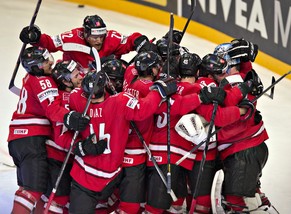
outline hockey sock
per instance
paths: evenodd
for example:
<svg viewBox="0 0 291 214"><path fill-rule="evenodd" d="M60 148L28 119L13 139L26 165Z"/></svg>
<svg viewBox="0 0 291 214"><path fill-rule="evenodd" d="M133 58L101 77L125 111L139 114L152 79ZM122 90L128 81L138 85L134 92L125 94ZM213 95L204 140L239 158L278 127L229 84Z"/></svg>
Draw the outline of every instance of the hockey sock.
<svg viewBox="0 0 291 214"><path fill-rule="evenodd" d="M14 214L19 214L17 213L26 214L30 214L32 211L36 203L40 198L42 194L43 193L30 191L29 190L25 190L21 187L15 192L15 196L12 211L11 213Z"/></svg>
<svg viewBox="0 0 291 214"><path fill-rule="evenodd" d="M35 206L34 213L35 214L43 214L44 210L45 203L49 200L48 199L45 195L42 195L40 199L40 201L39 199Z"/></svg>
<svg viewBox="0 0 291 214"><path fill-rule="evenodd" d="M205 195L203 196L197 196L196 201L195 212L203 214L201 213L210 213L211 207L211 199L210 195Z"/></svg>
<svg viewBox="0 0 291 214"><path fill-rule="evenodd" d="M161 214L165 211L163 209L155 208L151 206L146 204L145 207L145 211L146 213L155 214Z"/></svg>
<svg viewBox="0 0 291 214"><path fill-rule="evenodd" d="M227 195L226 194L225 199L229 204L228 203L227 208L228 210L237 211L242 211L246 205L244 200L243 197L239 196Z"/></svg>
<svg viewBox="0 0 291 214"><path fill-rule="evenodd" d="M271 206L271 202L269 201L268 197L265 196L265 193L262 193L260 189L258 187L256 191L258 194L259 194L262 202L262 206L263 205Z"/></svg>
<svg viewBox="0 0 291 214"><path fill-rule="evenodd" d="M124 212L127 213L138 213L138 212L140 208L140 203L132 203L120 201L120 203L118 207L119 210Z"/></svg>
<svg viewBox="0 0 291 214"><path fill-rule="evenodd" d="M177 201L172 202L172 204L170 208L166 211L165 210L164 214L172 214L183 213L183 208L182 208L185 198L178 198Z"/></svg>

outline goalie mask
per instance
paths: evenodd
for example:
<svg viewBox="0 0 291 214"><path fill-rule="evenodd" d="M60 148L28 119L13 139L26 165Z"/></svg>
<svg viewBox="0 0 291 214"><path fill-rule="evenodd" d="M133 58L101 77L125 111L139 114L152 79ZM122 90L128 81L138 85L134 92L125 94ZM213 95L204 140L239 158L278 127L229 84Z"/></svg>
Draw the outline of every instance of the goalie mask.
<svg viewBox="0 0 291 214"><path fill-rule="evenodd" d="M88 97L89 97L92 92L93 94L92 98L99 98L103 96L105 92L105 86L107 82L106 76L104 71L101 70L100 72L89 72L87 73L82 81L82 82L81 86L87 98ZM95 85L95 81L99 81L96 83Z"/></svg>
<svg viewBox="0 0 291 214"><path fill-rule="evenodd" d="M219 45L214 49L214 54L220 56L220 57L225 59L229 65L230 66L234 66L240 64L240 58L232 59L228 53L229 49L231 49L233 47L231 43L223 43Z"/></svg>
<svg viewBox="0 0 291 214"><path fill-rule="evenodd" d="M26 48L20 58L22 65L29 74L36 76L50 75L51 74L46 74L44 70L44 63L51 63L51 65L53 64L54 60L52 56L48 51L47 49L39 47L33 47Z"/></svg>

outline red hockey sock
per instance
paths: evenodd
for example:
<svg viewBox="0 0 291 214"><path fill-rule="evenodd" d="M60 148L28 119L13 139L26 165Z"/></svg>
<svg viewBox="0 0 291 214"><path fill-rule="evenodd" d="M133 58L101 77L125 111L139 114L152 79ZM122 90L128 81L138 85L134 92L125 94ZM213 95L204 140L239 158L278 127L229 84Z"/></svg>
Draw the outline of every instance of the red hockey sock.
<svg viewBox="0 0 291 214"><path fill-rule="evenodd" d="M161 214L165 211L163 209L155 208L151 206L146 204L145 207L145 211L150 213L153 214Z"/></svg>
<svg viewBox="0 0 291 214"><path fill-rule="evenodd" d="M132 203L120 201L120 203L118 207L119 210L124 212L127 213L138 213L138 212L140 208L140 203Z"/></svg>
<svg viewBox="0 0 291 214"><path fill-rule="evenodd" d="M241 211L244 209L242 208L246 206L246 205L244 201L243 197L239 196L227 195L225 197L226 201L230 203L231 204L238 205L236 206L227 206L228 209L235 211Z"/></svg>
<svg viewBox="0 0 291 214"><path fill-rule="evenodd" d="M30 191L29 190L25 190L21 187L15 192L15 196L12 211L11 213L14 214L22 213L23 214L30 214L34 207L34 206L36 203L40 198L42 194L43 193Z"/></svg>

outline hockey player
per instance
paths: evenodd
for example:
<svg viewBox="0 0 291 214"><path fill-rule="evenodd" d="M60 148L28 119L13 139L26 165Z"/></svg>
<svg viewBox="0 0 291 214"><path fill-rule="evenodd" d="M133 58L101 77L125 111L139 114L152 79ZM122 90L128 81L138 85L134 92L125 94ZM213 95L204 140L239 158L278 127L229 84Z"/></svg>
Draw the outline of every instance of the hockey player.
<svg viewBox="0 0 291 214"><path fill-rule="evenodd" d="M196 193L195 197L196 205L194 209L195 213L211 213L211 205L210 194L213 178L216 171L216 156L217 154L215 138L211 138L208 147L206 159L203 168L204 168L203 173L199 171L205 147L205 145L201 146L198 150L194 152L195 159L186 165L188 159L184 159L185 163L181 164L187 171L188 183L191 191L191 197L187 199L191 201L194 193ZM186 53L180 56L179 73L181 79L178 85L178 94L185 95L194 91L197 93L204 93L204 90L200 90L205 84L200 85L197 81L197 76L198 68L203 68L204 70L207 64L207 70L211 69L220 72L226 68L227 68L227 64L225 60L209 61L204 57L202 61L198 55L189 53ZM195 121L197 132L197 136L191 138L191 146L188 150L192 149L193 145L196 145L206 138L208 129L206 128L199 130L199 121L202 119L197 119L197 112L206 119L204 126L206 126L206 121L210 122L213 110L213 104L202 104L194 110L196 114L190 117L191 125ZM237 106L227 107L221 107L219 106L217 110L217 117L215 117L214 124L218 126L224 126L232 123L240 119L240 115L245 113L247 110L236 107ZM198 190L195 190L199 173L202 173L201 181ZM179 138L180 146L182 146L185 139ZM210 86L209 86L208 90L213 90L212 87L216 88L216 85ZM173 133L172 137L178 134L177 133ZM188 127L182 123L183 127ZM223 100L220 100L221 105ZM205 100L204 103L208 103ZM188 206L189 209L190 202ZM178 124L180 124L179 120Z"/></svg>
<svg viewBox="0 0 291 214"><path fill-rule="evenodd" d="M145 190L146 182L145 178L146 170L146 159L147 155L142 143L134 130L131 129L128 138L125 151L123 163L123 175L121 183L119 187L120 193L120 203L118 212L131 213L138 213L140 209L140 204L145 202ZM150 88L153 84L161 68L161 57L156 53L152 51L145 51L137 55L133 64L128 67L125 73L124 84L123 91L133 95L135 98L145 98L149 92L150 94ZM142 121L137 121L135 124L148 146L153 128L153 115Z"/></svg>
<svg viewBox="0 0 291 214"><path fill-rule="evenodd" d="M52 122L53 134L51 138L46 141L46 145L48 161L49 174L48 189L45 195L48 199L49 197L58 177L62 164L65 159L67 155L67 149L70 145L63 144L72 141L73 135L67 133L68 129L62 122ZM69 110L68 108L69 98L70 92L75 88L80 87L83 77L83 68L79 64L72 60L68 61L59 61L53 69L52 74L53 79L57 83L59 91L59 99L61 99L61 106ZM65 169L61 179L53 201L49 209L49 213L68 213L66 205L69 201L69 196L71 181L70 171L72 166L72 157L71 157ZM47 205L44 205L43 209Z"/></svg>
<svg viewBox="0 0 291 214"><path fill-rule="evenodd" d="M59 104L56 99L58 95L58 88L51 76L52 72L52 66L54 61L51 54L46 49L38 47L30 47L25 49L21 57L21 63L28 73L24 78L16 111L14 112L10 123L8 141L9 153L12 157L17 169L17 182L20 188L15 192L15 196L12 213L31 213L35 205L39 200L43 192L47 191L48 171L47 154L45 146L45 141L51 136L52 132L50 121L64 121L65 125L70 129L81 130L88 124L89 120L85 118L79 113L68 110L64 108L59 108Z"/></svg>
<svg viewBox="0 0 291 214"><path fill-rule="evenodd" d="M241 91L244 98L239 105L249 106L250 113L245 119L228 126L222 128L218 134L218 148L223 165L224 174L225 174L223 194L228 204L226 209L233 213L237 212L264 213L277 213L274 207L266 205L262 205L262 201L260 197L257 197L256 190L262 171L268 157L268 149L265 140L269 139L259 112L255 108L255 103L254 105L248 100L252 100L257 95L261 93L263 89L261 82L256 73L252 70L248 73L246 75L239 70L240 58L232 58L228 53L233 48L232 44L220 44L215 50L216 54L220 55L230 62L231 68L223 75L217 76L216 80L220 82L227 80L227 83L225 87L232 88L237 86Z"/></svg>
<svg viewBox="0 0 291 214"><path fill-rule="evenodd" d="M33 45L47 48L50 52L63 51L63 60L73 60L81 64L84 68L88 68L90 62L94 60L92 56L78 51L67 51L63 49L64 44L69 43L74 43L96 48L101 58L112 55L116 58L120 58L122 55L134 50L140 52L145 49L148 50L152 49L154 45L150 43L147 37L137 32L135 32L127 36L121 34L114 30L107 30L106 24L100 16L96 15L89 15L84 18L83 27L76 28L65 32L55 36L50 36L46 34L41 34L40 28L35 25L30 28L28 26L23 28L20 34L20 38L23 43L29 43Z"/></svg>
<svg viewBox="0 0 291 214"><path fill-rule="evenodd" d="M109 78L108 83L105 87L106 88L106 92L112 95L116 92L118 93L122 91L124 78L125 71L127 67L127 65L124 61L117 59L110 59L102 64L102 68L106 73Z"/></svg>
<svg viewBox="0 0 291 214"><path fill-rule="evenodd" d="M130 94L123 92L113 96L104 99L104 89L106 82L106 76L101 70L97 75L101 77L96 77L96 73L88 72L82 82L82 90L76 90L70 97L70 108L80 112L84 110L84 106L80 100L83 96L88 96L94 89L92 98L89 105L88 114L91 118L90 126L84 131L80 133L83 140L77 143L74 150L75 158L71 174L73 178L70 199L70 204L69 211L73 213L94 213L95 207L98 201L105 199L110 195L119 183L122 175L122 166L125 147L127 141L129 128L129 120L143 120L152 115L157 108L162 99L160 94L156 90L156 89L161 93L163 98L176 92L176 85L175 81L165 82L160 81L154 83L154 91L152 91L144 98L138 99ZM97 87L93 87L95 79L98 78Z"/></svg>

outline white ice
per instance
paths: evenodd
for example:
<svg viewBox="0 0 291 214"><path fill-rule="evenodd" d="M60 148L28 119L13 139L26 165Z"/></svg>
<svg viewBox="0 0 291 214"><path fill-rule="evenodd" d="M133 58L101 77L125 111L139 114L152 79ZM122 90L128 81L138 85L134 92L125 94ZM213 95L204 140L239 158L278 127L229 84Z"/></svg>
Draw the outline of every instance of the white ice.
<svg viewBox="0 0 291 214"><path fill-rule="evenodd" d="M275 206L282 214L287 214L291 213L291 168L289 165L291 158L290 152L291 146L290 134L291 104L291 81L287 79L283 79L275 88L275 95L273 100L265 96L260 98L258 106L262 113L270 138L267 142L269 149L269 159L266 166L263 171L262 184L262 188ZM0 55L2 75L0 79L0 92L1 96L0 109L2 125L0 127L0 162L4 162L12 165L12 161L7 152L7 140L9 122L12 114L16 107L18 97L9 91L8 87L22 44L18 37L22 28L30 23L31 18L36 5L37 0L16 0L10 1L4 0L0 0L0 27ZM70 29L81 26L85 15L98 14L105 20L108 28L116 30L124 34L128 34L137 31L149 36L149 38L160 38L168 31L169 27L114 12L86 6L83 8L78 8L76 4L55 0L43 0L36 22L43 32L52 36ZM15 168L2 165L0 167L0 213L4 214L8 214L11 210L14 192L17 188ZM190 51L195 52L202 57L208 53L212 52L216 45L200 38L190 35L186 33L181 45L188 47ZM278 75L254 63L254 68L262 78L265 88L271 84L271 75L278 79ZM15 83L19 88L21 85L21 80L25 73L20 65ZM123 58L130 61L134 53ZM55 59L60 58L61 54L54 54Z"/></svg>

